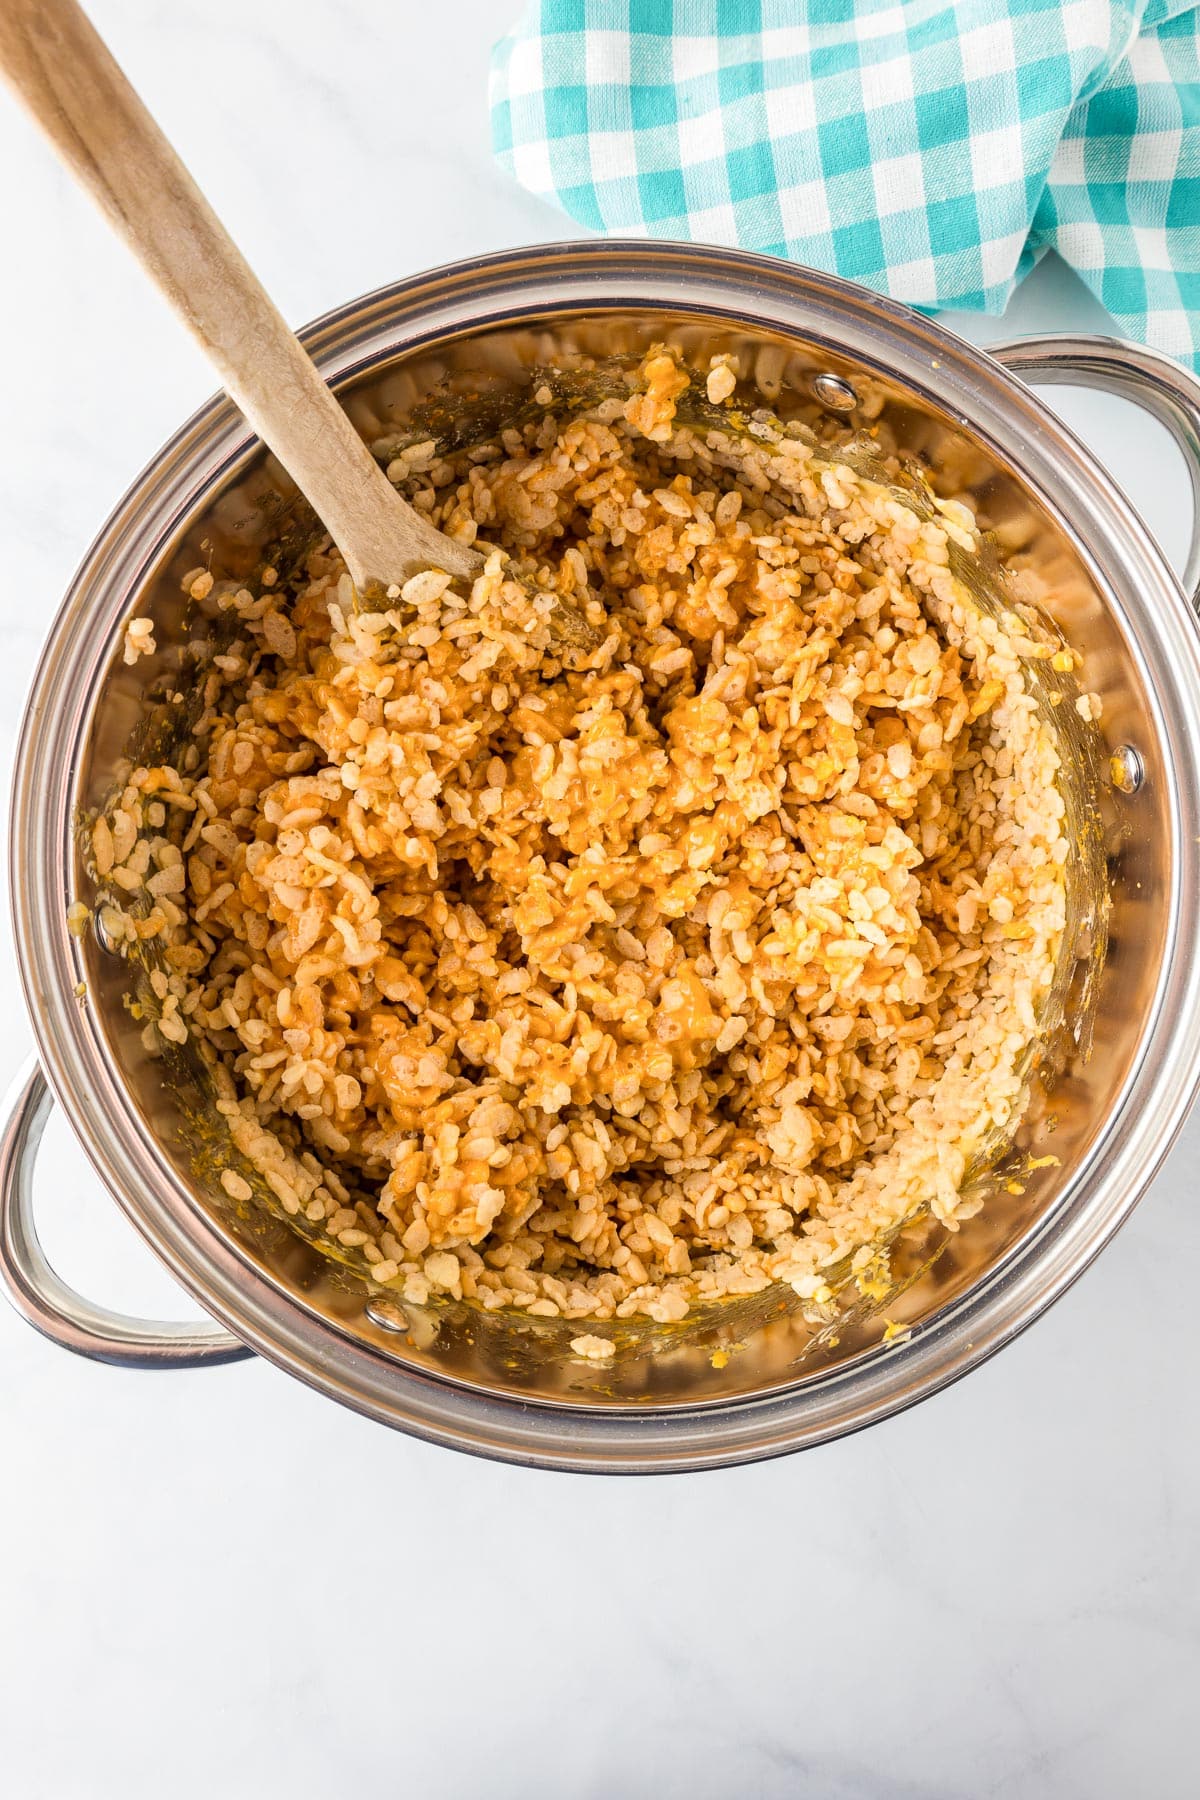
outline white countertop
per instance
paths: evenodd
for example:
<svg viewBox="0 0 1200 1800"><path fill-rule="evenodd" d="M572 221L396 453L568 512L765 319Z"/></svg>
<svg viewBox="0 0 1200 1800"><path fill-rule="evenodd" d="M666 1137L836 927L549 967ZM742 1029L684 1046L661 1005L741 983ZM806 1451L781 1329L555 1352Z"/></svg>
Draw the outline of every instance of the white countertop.
<svg viewBox="0 0 1200 1800"><path fill-rule="evenodd" d="M0 1784L11 1800L325 1800L343 1795L553 1800L747 1800L811 1794L825 1800L998 1796L1194 1795L1193 1721L1200 1678L1200 1476L1193 1297L1185 1284L1200 1259L1196 1119L1130 1224L1074 1290L1023 1338L951 1391L854 1439L765 1466L652 1481L556 1476L485 1464L408 1440L341 1410L260 1361L171 1375L128 1373L72 1359L0 1307ZM518 1L464 0L432 7L353 0L93 0L92 13L293 322L389 280L474 251L579 234L492 166L482 86L488 45ZM201 357L6 97L0 104L3 386L0 511L9 569L1 591L0 750L5 795L19 710L46 625L85 546L140 467L213 386ZM193 1312L108 1199L63 1126L52 1125L39 1174L47 1246L66 1276L101 1300L165 1317ZM1187 480L1164 435L1114 402L1057 394L1176 557L1188 531ZM1111 328L1073 277L1044 264L1002 321L956 321L981 341L1032 329ZM30 1045L4 913L0 970L0 1077L15 1073Z"/></svg>

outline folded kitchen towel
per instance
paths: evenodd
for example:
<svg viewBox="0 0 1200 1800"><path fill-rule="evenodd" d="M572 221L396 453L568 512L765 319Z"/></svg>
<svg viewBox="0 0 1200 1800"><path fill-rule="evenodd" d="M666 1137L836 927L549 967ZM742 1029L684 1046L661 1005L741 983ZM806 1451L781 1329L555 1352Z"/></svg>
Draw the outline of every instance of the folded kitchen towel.
<svg viewBox="0 0 1200 1800"><path fill-rule="evenodd" d="M523 185L594 229L743 246L831 270L918 306L1002 311L1015 285L1049 247L1059 250L1128 332L1200 367L1200 4L1195 0L859 0L534 0L493 54L491 106L495 153Z"/></svg>

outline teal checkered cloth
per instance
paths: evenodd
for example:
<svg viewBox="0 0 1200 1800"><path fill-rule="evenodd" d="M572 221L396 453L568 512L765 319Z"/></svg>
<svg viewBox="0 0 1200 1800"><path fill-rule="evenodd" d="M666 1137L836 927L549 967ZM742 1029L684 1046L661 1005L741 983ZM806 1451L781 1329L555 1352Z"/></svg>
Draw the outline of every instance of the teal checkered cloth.
<svg viewBox="0 0 1200 1800"><path fill-rule="evenodd" d="M834 271L918 306L1002 311L1016 284L1050 246L1066 258L1126 331L1200 367L1200 7L1195 0L906 0L536 0L494 51L491 88L493 143L499 160L525 186L595 230L738 245Z"/></svg>

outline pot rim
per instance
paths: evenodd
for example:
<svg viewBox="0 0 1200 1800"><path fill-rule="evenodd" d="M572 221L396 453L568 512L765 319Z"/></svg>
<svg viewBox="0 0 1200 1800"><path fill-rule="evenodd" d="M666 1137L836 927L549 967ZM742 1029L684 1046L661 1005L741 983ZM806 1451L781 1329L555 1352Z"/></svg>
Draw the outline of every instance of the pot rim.
<svg viewBox="0 0 1200 1800"><path fill-rule="evenodd" d="M667 1408L590 1408L484 1390L432 1375L351 1336L305 1307L217 1231L141 1126L88 1011L74 1004L78 952L68 932L75 764L120 625L141 586L181 527L259 448L230 401L218 393L194 414L141 473L111 515L71 582L36 670L17 745L8 841L14 938L26 1001L46 1076L99 1176L145 1239L195 1298L243 1341L313 1387L370 1416L437 1442L524 1464L587 1471L632 1472L692 1469L765 1458L856 1430L949 1385L1009 1341L1066 1290L1129 1215L1167 1153L1200 1083L1200 960L1166 957L1134 1065L1107 1123L1046 1216L983 1279L892 1346L762 1395ZM746 252L637 240L588 240L523 248L459 262L391 284L327 313L299 334L327 377L341 384L402 351L462 332L577 311L692 314L794 335L899 383L953 419L1014 470L1064 531L1120 621L1143 683L1169 776L1173 847L1166 941L1195 942L1200 934L1200 813L1194 783L1179 780L1200 722L1200 638L1184 592L1141 519L1077 437L986 353L904 306L835 277Z"/></svg>

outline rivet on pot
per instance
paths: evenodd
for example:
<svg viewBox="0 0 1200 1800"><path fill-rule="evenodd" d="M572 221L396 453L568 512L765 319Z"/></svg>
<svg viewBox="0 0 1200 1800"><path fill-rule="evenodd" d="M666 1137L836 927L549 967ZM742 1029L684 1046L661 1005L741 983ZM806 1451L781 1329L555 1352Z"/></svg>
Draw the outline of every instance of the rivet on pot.
<svg viewBox="0 0 1200 1800"><path fill-rule="evenodd" d="M394 1303L386 1300L371 1300L364 1307L365 1316L382 1329L390 1332L399 1333L407 1332L410 1328L408 1319L401 1308Z"/></svg>
<svg viewBox="0 0 1200 1800"><path fill-rule="evenodd" d="M851 412L858 404L858 396L853 386L843 378L829 372L823 372L812 378L811 389L814 396L825 408L839 412Z"/></svg>
<svg viewBox="0 0 1200 1800"><path fill-rule="evenodd" d="M118 944L113 938L103 921L102 908L97 908L93 915L92 920L93 933L98 944L103 951L110 955L115 955L119 954Z"/></svg>
<svg viewBox="0 0 1200 1800"><path fill-rule="evenodd" d="M1137 791L1143 783L1145 772L1143 760L1138 751L1130 745L1122 745L1115 750L1110 759L1110 778L1113 786L1122 793L1131 794Z"/></svg>

